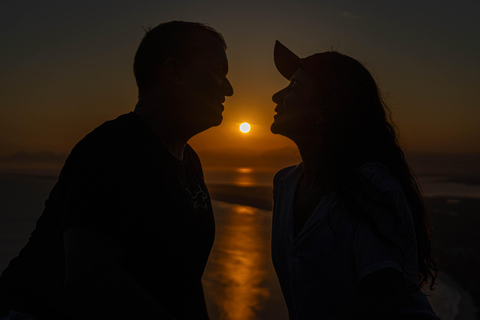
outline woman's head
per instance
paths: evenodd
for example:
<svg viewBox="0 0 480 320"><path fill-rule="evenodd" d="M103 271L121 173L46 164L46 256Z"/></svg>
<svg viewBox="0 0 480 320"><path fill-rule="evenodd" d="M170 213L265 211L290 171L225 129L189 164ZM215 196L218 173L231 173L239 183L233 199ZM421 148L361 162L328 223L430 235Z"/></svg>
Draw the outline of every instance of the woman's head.
<svg viewBox="0 0 480 320"><path fill-rule="evenodd" d="M337 52L327 52L314 54L302 60L277 41L275 49L275 64L282 75L291 81L290 85L273 96L273 101L277 103L275 120L271 127L272 132L284 135L296 142L299 140L315 142L316 146L321 141L321 147L326 148L330 155L337 157L360 157L359 161L377 157L372 154L378 153L384 145L392 142L391 131L392 127L389 123L385 107L382 101L374 79L364 66L354 59Z"/></svg>
<svg viewBox="0 0 480 320"><path fill-rule="evenodd" d="M389 117L389 110L382 100L381 95L373 78L363 65L354 59L337 52L328 52L320 53L301 59L277 41L274 54L276 67L284 77L291 81L290 85L273 96L273 101L277 104L275 120L271 127L273 133L281 134L291 139L298 145L321 154L324 162L330 165L329 172L332 186L348 201L350 197L346 186L351 185L355 170L361 165L368 162L378 162L387 167L398 180L408 200L412 211L417 242L418 262L421 286L430 281L432 287L436 277L436 265L432 255L430 227L427 214L415 176L406 162L403 150L399 145L395 128Z"/></svg>

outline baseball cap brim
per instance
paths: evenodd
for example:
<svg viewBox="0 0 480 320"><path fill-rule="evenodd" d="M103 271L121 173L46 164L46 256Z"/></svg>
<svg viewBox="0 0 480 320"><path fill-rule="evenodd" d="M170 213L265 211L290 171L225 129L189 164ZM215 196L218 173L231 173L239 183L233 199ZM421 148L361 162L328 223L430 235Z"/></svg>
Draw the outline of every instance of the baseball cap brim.
<svg viewBox="0 0 480 320"><path fill-rule="evenodd" d="M298 68L303 66L303 62L301 58L300 58L285 46L276 39L274 50L274 62L277 69L286 79L290 80L295 72Z"/></svg>

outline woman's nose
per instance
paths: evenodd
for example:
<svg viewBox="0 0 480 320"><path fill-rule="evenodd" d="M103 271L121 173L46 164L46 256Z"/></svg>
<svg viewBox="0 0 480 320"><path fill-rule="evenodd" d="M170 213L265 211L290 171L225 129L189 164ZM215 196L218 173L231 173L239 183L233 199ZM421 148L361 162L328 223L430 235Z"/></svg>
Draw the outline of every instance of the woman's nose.
<svg viewBox="0 0 480 320"><path fill-rule="evenodd" d="M276 93L272 96L272 100L273 102L278 104L282 101L285 94L285 92L287 88L284 88Z"/></svg>

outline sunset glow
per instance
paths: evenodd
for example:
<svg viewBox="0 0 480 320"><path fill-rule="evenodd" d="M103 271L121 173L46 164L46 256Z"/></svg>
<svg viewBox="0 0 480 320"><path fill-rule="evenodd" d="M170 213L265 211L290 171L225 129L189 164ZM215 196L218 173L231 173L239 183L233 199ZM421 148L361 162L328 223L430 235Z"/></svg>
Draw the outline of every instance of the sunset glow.
<svg viewBox="0 0 480 320"><path fill-rule="evenodd" d="M242 133L248 133L251 129L251 127L249 123L245 122L239 125L241 126L239 128Z"/></svg>
<svg viewBox="0 0 480 320"><path fill-rule="evenodd" d="M476 16L480 9L478 0L453 4L446 2L432 8L428 2L379 2L374 9L354 1L338 2L288 2L281 6L273 6L267 0L250 3L217 1L189 3L185 6L176 1L155 1L139 8L134 1L120 1L114 9L105 2L97 2L93 11L90 2L55 3L48 7L32 0L12 2L1 11L3 23L12 27L0 30L6 49L0 52L2 99L0 122L0 159L20 154L50 152L67 156L75 145L87 134L101 124L133 110L137 102L138 93L131 67L135 53L146 29L171 20L193 21L206 23L222 33L227 45L228 77L235 93L225 99L222 124L196 135L188 142L196 152L213 154L210 158L202 158L203 165L222 165L228 159L250 159L269 149L281 152L286 148L296 148L290 140L280 135L273 135L270 130L276 106L271 96L289 84L276 68L273 60L274 40L279 40L301 58L320 52L334 50L347 54L365 65L378 81L381 91L390 98L385 101L392 109L392 114L408 152L425 153L467 154L480 153L480 127L477 120L480 116L480 95L475 93L480 84L478 59L480 48L477 40L480 21ZM252 126L249 131L239 130L240 123L248 121ZM67 26L59 32L58 25ZM249 165L238 160L239 166Z"/></svg>

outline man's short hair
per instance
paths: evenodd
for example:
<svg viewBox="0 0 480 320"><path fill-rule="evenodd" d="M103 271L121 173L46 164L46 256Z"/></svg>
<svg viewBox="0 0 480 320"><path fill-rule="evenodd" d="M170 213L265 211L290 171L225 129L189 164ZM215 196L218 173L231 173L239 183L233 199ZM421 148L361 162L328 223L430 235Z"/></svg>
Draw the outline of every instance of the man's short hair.
<svg viewBox="0 0 480 320"><path fill-rule="evenodd" d="M192 57L196 51L194 42L195 34L200 31L206 32L218 40L225 51L226 49L226 44L222 35L210 26L202 23L178 21L173 21L160 24L154 28L145 29L146 32L137 50L134 60L134 73L139 92L142 92L149 89L155 84L158 71L167 57L171 57L183 61L188 62Z"/></svg>

